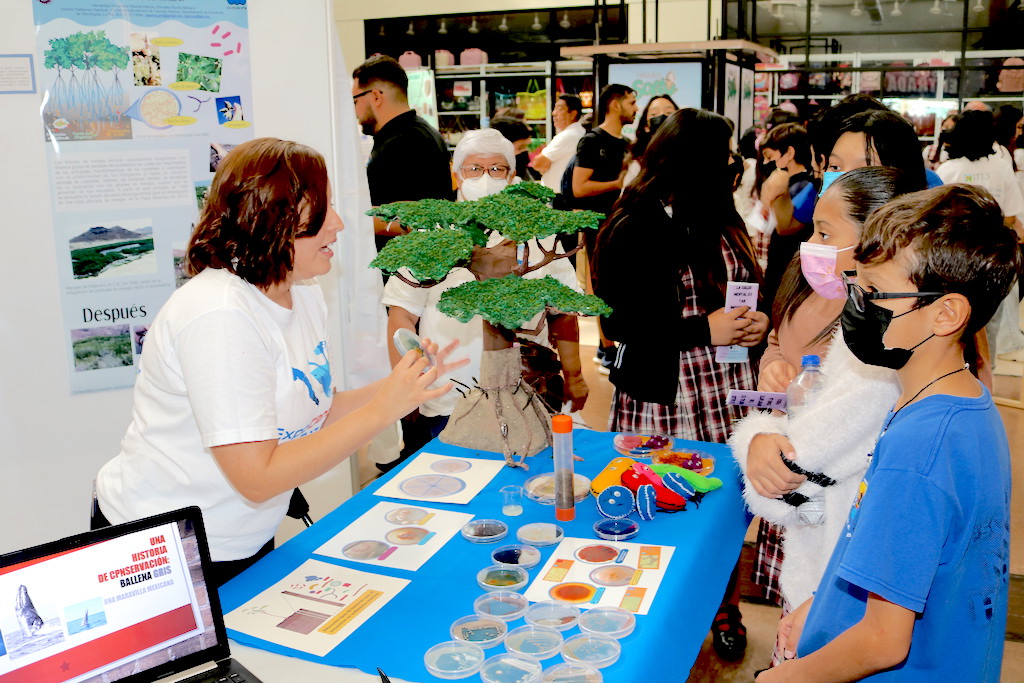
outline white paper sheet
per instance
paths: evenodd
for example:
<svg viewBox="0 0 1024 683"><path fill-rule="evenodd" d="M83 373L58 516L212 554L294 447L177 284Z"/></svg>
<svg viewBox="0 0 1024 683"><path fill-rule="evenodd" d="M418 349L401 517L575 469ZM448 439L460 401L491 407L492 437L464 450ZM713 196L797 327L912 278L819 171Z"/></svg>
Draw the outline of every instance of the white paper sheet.
<svg viewBox="0 0 1024 683"><path fill-rule="evenodd" d="M403 589L410 581L350 569L309 559L283 579L225 616L227 627L270 642L319 656L326 655Z"/></svg>
<svg viewBox="0 0 1024 683"><path fill-rule="evenodd" d="M421 453L391 480L374 492L377 496L421 501L463 504L469 503L493 478L505 466L503 461L463 458L427 453Z"/></svg>
<svg viewBox="0 0 1024 683"><path fill-rule="evenodd" d="M369 564L415 571L454 536L474 515L400 503L381 502L362 515L315 551L317 554Z"/></svg>

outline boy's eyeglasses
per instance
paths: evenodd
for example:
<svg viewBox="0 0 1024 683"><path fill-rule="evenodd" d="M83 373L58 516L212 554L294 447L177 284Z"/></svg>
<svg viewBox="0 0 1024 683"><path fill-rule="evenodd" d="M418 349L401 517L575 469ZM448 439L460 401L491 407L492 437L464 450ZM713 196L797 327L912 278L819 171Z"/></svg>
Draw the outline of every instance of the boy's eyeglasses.
<svg viewBox="0 0 1024 683"><path fill-rule="evenodd" d="M856 277L855 271L845 271L842 276L843 281L846 286L849 298L858 312L866 312L866 301L884 299L913 298L931 298L936 299L945 293L933 292L912 292L902 293L868 292L851 280Z"/></svg>
<svg viewBox="0 0 1024 683"><path fill-rule="evenodd" d="M360 98L375 91L375 89L368 89L363 91L352 96L353 101L354 103Z"/></svg>
<svg viewBox="0 0 1024 683"><path fill-rule="evenodd" d="M465 178L472 179L481 177L485 171L491 178L502 180L506 180L511 169L508 165L492 165L488 167L484 167L479 165L463 165L460 168Z"/></svg>

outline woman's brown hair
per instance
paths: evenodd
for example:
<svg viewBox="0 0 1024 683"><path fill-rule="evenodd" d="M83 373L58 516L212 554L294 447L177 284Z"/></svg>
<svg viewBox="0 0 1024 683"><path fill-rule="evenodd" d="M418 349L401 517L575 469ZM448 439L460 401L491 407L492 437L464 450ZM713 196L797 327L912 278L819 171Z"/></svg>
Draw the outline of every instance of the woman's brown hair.
<svg viewBox="0 0 1024 683"><path fill-rule="evenodd" d="M186 271L192 277L207 268L225 269L263 290L285 281L293 266L295 238L317 235L324 222L328 208L328 182L325 162L321 155L307 146L274 138L259 138L241 144L231 150L218 167L187 250Z"/></svg>

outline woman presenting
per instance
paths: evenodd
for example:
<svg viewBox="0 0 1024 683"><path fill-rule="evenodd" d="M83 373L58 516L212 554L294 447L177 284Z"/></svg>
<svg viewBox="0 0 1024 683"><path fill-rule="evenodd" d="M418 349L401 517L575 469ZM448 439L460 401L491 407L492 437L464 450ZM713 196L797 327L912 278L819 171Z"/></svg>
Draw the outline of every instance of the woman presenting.
<svg viewBox="0 0 1024 683"><path fill-rule="evenodd" d="M327 309L320 287L310 279L330 271L333 243L344 226L330 202L330 190L324 160L315 150L293 142L262 137L239 145L220 163L187 251L187 271L193 277L171 296L154 320L147 335L134 392L133 418L116 456L99 470L93 527L124 522L193 504L202 509L215 567L210 583L219 586L269 552L294 488L326 472L422 402L445 394L452 385L429 389L437 376L466 361L447 366L442 362L453 345L438 354L440 366L423 373L427 360L410 351L385 379L356 390L334 393L327 335Z"/></svg>

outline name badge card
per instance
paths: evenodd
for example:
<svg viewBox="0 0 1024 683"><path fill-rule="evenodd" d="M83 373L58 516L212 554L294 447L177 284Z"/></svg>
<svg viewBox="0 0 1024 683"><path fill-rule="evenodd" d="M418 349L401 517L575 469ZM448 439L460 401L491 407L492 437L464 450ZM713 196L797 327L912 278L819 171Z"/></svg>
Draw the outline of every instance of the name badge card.
<svg viewBox="0 0 1024 683"><path fill-rule="evenodd" d="M729 281L727 286L724 310L730 310L747 305L751 311L756 310L759 284L755 283L746 283ZM749 348L737 345L716 347L715 360L720 363L731 363L746 362L749 357Z"/></svg>
<svg viewBox="0 0 1024 683"><path fill-rule="evenodd" d="M786 411L786 393L750 391L744 390L731 390L727 394L727 404L732 405L762 409L776 409Z"/></svg>

